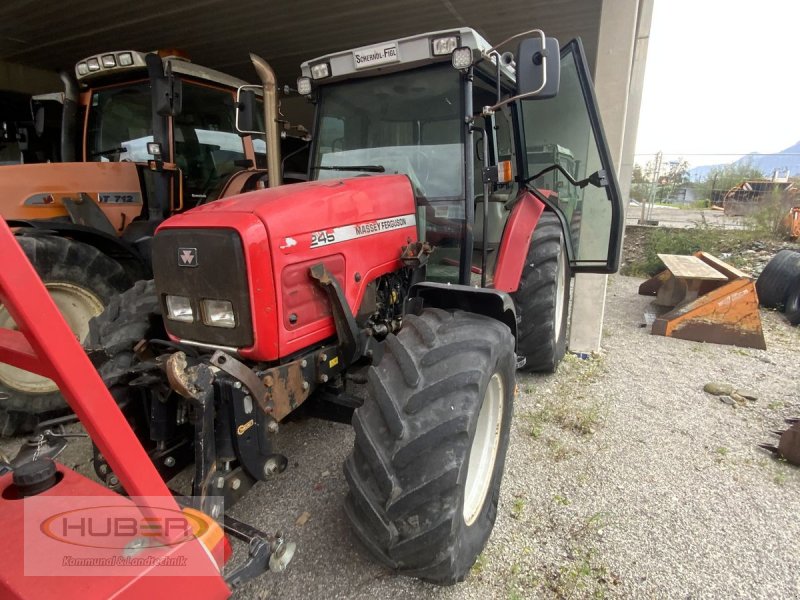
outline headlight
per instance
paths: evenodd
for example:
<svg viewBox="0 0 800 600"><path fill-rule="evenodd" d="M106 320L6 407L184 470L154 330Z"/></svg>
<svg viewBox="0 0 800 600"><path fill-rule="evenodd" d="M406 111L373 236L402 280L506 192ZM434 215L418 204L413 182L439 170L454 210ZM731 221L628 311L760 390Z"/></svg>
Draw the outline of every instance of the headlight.
<svg viewBox="0 0 800 600"><path fill-rule="evenodd" d="M78 75L82 76L88 74L89 70L86 62L80 62L82 63L78 63L77 68Z"/></svg>
<svg viewBox="0 0 800 600"><path fill-rule="evenodd" d="M88 67L89 71L95 72L100 70L100 64L97 58L90 58L87 62Z"/></svg>
<svg viewBox="0 0 800 600"><path fill-rule="evenodd" d="M194 322L194 317L190 299L187 297L182 296L166 295L167 317L172 320L186 322Z"/></svg>
<svg viewBox="0 0 800 600"><path fill-rule="evenodd" d="M118 54L118 61L120 66L131 66L133 63L133 58L132 53L128 52Z"/></svg>
<svg viewBox="0 0 800 600"><path fill-rule="evenodd" d="M201 302L201 309L203 322L207 325L211 326L229 328L234 328L236 324L232 303L228 301L220 300L203 299Z"/></svg>
<svg viewBox="0 0 800 600"><path fill-rule="evenodd" d="M116 60L114 56L110 54L102 56L101 60L103 68L112 68L116 66Z"/></svg>

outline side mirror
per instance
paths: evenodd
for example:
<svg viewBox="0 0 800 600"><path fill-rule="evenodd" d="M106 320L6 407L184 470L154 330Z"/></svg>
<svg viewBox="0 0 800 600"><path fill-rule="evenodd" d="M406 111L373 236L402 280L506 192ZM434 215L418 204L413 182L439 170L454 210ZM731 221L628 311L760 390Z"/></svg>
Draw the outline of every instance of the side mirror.
<svg viewBox="0 0 800 600"><path fill-rule="evenodd" d="M258 121L257 116L258 107L255 90L259 90L262 88L254 86L240 86L237 91L236 104L235 125L238 133L243 136L253 134L264 134L265 132L256 130Z"/></svg>
<svg viewBox="0 0 800 600"><path fill-rule="evenodd" d="M153 90L156 100L155 108L158 115L163 116L170 116L174 117L180 115L182 108L182 80L174 77L170 68L168 67L166 76L158 77L153 80Z"/></svg>
<svg viewBox="0 0 800 600"><path fill-rule="evenodd" d="M520 43L516 58L517 82L517 95L529 95L527 99L545 99L554 97L558 94L560 79L560 45L556 38L533 37L524 40Z"/></svg>

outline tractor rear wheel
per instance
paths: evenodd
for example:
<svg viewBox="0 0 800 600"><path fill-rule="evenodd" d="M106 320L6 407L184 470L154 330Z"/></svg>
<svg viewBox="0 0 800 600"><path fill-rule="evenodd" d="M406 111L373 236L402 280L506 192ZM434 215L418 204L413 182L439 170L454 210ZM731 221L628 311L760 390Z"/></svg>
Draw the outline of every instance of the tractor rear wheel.
<svg viewBox="0 0 800 600"><path fill-rule="evenodd" d="M120 264L87 244L51 235L22 236L17 239L75 336L83 343L88 333L90 319L100 314L113 296L131 286L131 282ZM48 413L56 414L67 409L65 400L52 380L0 363L0 434L13 435L28 432ZM6 309L0 305L0 326L15 329L16 325Z"/></svg>
<svg viewBox="0 0 800 600"><path fill-rule="evenodd" d="M565 353L567 342L567 326L570 288L570 274L563 231L558 217L553 212L543 212L534 231L523 270L518 290L512 294L519 320L517 345L519 354L526 358L525 371L554 372Z"/></svg>
<svg viewBox="0 0 800 600"><path fill-rule="evenodd" d="M800 277L800 252L786 249L780 251L769 261L756 281L756 288L760 304L767 308L775 308L779 310L783 310L790 284Z"/></svg>
<svg viewBox="0 0 800 600"><path fill-rule="evenodd" d="M368 369L369 393L363 405L354 412L355 445L343 468L350 488L344 507L358 538L375 558L392 569L438 584L453 584L464 579L487 541L494 524L509 435L513 401L515 361L513 336L507 326L493 319L470 313L425 309L420 316L408 316L400 333L386 337L386 352L379 364Z"/></svg>

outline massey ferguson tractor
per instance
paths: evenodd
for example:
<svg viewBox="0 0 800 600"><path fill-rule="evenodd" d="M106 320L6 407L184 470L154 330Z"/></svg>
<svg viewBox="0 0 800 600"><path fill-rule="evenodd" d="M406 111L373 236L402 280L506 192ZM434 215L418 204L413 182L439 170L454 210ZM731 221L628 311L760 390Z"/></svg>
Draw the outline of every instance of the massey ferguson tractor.
<svg viewBox="0 0 800 600"><path fill-rule="evenodd" d="M152 277L150 264L152 235L157 225L172 214L224 197L263 186L268 165L270 186L281 184L281 166L276 157L266 156L264 139L237 132L237 94L245 82L174 56L124 51L99 54L76 63L74 76L63 73L64 86L59 163L0 166L0 213L17 231L19 241L79 340L84 341L90 319L102 311L112 296L129 288L136 280ZM66 406L53 381L0 364L0 409L4 411L0 434L26 428L34 416ZM251 57L262 82L265 106L276 111L276 87L273 72L262 59ZM0 305L0 328L14 324L7 311ZM277 112L271 112L269 122L275 127L267 134L278 136ZM42 120L43 107L35 119Z"/></svg>
<svg viewBox="0 0 800 600"><path fill-rule="evenodd" d="M357 536L376 560L397 571L440 584L462 581L487 541L495 519L512 417L516 370L553 371L564 354L571 274L615 272L619 261L622 208L580 42L563 47L537 30L523 34L514 54L502 53L469 28L422 34L328 55L304 63L297 89L316 105L308 182L250 192L203 205L165 220L153 239L153 281L141 281L118 297L90 324L89 353L165 480L194 462L193 492L204 512L216 517L255 483L273 478L288 468L278 434L282 421L302 413L352 421L356 442L343 467L349 490L344 506ZM93 460L97 475L113 488L119 481L98 451ZM540 165L543 146L570 163ZM556 171L559 190L538 186Z"/></svg>

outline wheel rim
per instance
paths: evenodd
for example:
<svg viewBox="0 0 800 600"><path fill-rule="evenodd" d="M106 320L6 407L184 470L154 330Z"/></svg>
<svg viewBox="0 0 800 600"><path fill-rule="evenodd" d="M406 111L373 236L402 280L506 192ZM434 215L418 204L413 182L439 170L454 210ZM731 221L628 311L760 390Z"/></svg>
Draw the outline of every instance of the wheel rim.
<svg viewBox="0 0 800 600"><path fill-rule="evenodd" d="M562 329L562 324L564 316L564 299L566 284L564 257L563 243L557 261L557 271L555 309L555 317L554 322L556 339L560 338Z"/></svg>
<svg viewBox="0 0 800 600"><path fill-rule="evenodd" d="M495 373L489 381L479 415L475 433L471 447L465 487L465 496L463 510L463 517L466 524L471 526L482 511L491 483L499 445L503 410L504 384L499 374Z"/></svg>
<svg viewBox="0 0 800 600"><path fill-rule="evenodd" d="M104 307L102 302L96 295L84 288L73 284L62 282L44 284L60 312L79 342L83 342L88 332L88 323L91 318L100 314ZM4 364L0 364L0 382L7 387L20 392L35 394L42 394L57 391L57 385L50 379ZM17 326L5 307L0 304L0 327L17 330Z"/></svg>

